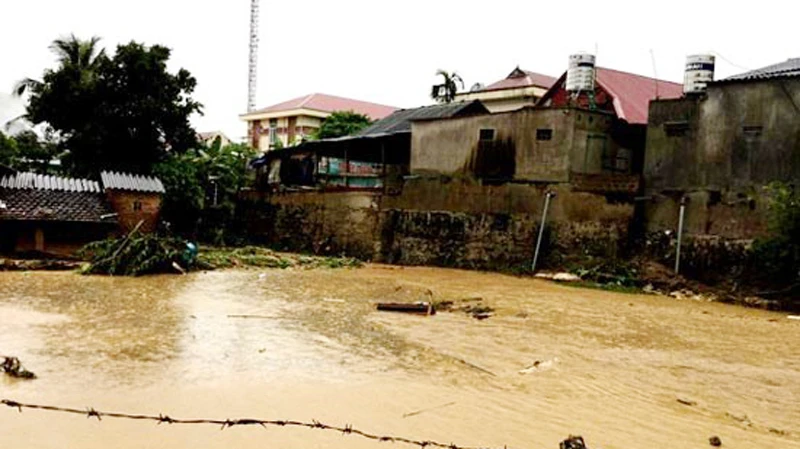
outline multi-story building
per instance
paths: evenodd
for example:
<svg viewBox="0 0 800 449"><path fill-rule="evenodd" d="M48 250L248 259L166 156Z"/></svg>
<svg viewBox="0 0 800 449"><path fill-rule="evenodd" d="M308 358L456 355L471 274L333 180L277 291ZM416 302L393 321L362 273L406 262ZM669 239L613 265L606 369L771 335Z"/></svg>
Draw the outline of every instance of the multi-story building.
<svg viewBox="0 0 800 449"><path fill-rule="evenodd" d="M251 145L258 150L265 151L298 143L309 136L320 127L323 120L335 111L350 111L365 115L373 120L379 120L393 113L397 108L378 104L323 94L315 93L270 106L266 108L242 115L241 119L247 122L248 128L248 138Z"/></svg>

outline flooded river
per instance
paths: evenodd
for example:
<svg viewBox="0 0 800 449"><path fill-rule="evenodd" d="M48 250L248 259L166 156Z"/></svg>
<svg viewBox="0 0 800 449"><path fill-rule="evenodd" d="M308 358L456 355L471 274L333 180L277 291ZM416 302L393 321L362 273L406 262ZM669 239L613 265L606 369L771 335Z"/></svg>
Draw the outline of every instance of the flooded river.
<svg viewBox="0 0 800 449"><path fill-rule="evenodd" d="M372 266L357 270L226 271L134 279L80 276L72 273L0 273L0 354L15 355L40 378L26 382L0 376L0 398L61 406L189 418L241 418L316 420L335 425L350 424L363 431L473 446L555 449L568 434L583 434L591 448L706 448L709 436L718 435L726 448L800 448L800 323L782 315L732 306L580 289L502 275L440 269ZM98 420L43 411L18 411L0 408L0 430L3 446L33 448L259 448L364 448L403 447L320 430L252 427L176 426L112 419ZM462 313L441 313L431 317L376 312L372 302L385 299L417 300L431 298L442 300L481 297L498 312L492 318L480 322Z"/></svg>

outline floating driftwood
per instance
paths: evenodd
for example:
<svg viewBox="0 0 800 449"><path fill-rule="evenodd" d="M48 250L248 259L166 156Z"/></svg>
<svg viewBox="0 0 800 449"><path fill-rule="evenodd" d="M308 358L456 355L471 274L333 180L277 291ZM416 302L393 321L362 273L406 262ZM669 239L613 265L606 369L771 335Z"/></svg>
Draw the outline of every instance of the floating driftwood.
<svg viewBox="0 0 800 449"><path fill-rule="evenodd" d="M25 379L33 379L36 377L34 373L24 368L21 363L17 357L4 356L0 356L3 360L3 364L0 364L0 370L13 377Z"/></svg>
<svg viewBox="0 0 800 449"><path fill-rule="evenodd" d="M385 303L378 303L376 306L379 311L397 312L426 315L432 315L436 313L436 311L432 304L428 302L408 303L401 303L387 302Z"/></svg>

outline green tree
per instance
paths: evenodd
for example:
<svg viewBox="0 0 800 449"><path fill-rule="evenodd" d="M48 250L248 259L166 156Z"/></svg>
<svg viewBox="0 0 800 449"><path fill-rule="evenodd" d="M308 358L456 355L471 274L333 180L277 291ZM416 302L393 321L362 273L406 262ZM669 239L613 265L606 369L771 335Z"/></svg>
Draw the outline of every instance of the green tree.
<svg viewBox="0 0 800 449"><path fill-rule="evenodd" d="M58 162L60 158L58 147L51 135L47 133L45 139L41 139L34 131L25 131L13 136L6 136L0 132L0 164L19 171L30 171L43 174L56 174L60 172Z"/></svg>
<svg viewBox="0 0 800 449"><path fill-rule="evenodd" d="M15 139L4 134L0 130L0 166L4 166L14 168L18 161L18 154L17 143Z"/></svg>
<svg viewBox="0 0 800 449"><path fill-rule="evenodd" d="M366 115L357 113L352 111L336 111L324 119L319 129L315 131L313 138L319 139L332 138L352 135L357 133L369 126L373 122Z"/></svg>
<svg viewBox="0 0 800 449"><path fill-rule="evenodd" d="M107 56L104 51L97 49L98 38L82 41L73 36L68 39L57 40L51 47L60 58L57 69L46 70L41 81L28 79L21 82L16 90L19 95L29 91L30 96L25 117L33 123L47 123L60 133L62 139L59 144L61 150L68 150L62 162L71 174L81 176L95 176L102 168L143 173L149 173L154 165L172 153L182 153L197 145L195 132L189 123L189 116L201 112L201 105L191 98L197 82L184 68L173 74L166 71L171 50L160 45L148 46L134 42L118 46L113 56Z"/></svg>
<svg viewBox="0 0 800 449"><path fill-rule="evenodd" d="M455 72L449 72L439 69L435 75L443 77L443 83L432 86L431 98L440 103L450 103L454 100L457 93L459 84L463 90L464 88L464 83L461 77Z"/></svg>
<svg viewBox="0 0 800 449"><path fill-rule="evenodd" d="M769 201L768 228L770 232L769 237L757 240L754 245L754 273L774 285L800 285L800 193L793 186L777 182L771 184L767 189L770 196Z"/></svg>
<svg viewBox="0 0 800 449"><path fill-rule="evenodd" d="M223 244L234 215L237 195L251 180L252 173L248 168L248 163L257 153L247 145L239 144L221 145L219 137L210 147L191 150L181 154L172 154L165 160L155 166L155 174L161 178L167 192L162 210L164 219L170 222L176 232Z"/></svg>
<svg viewBox="0 0 800 449"><path fill-rule="evenodd" d="M105 56L104 50L97 48L100 40L97 36L85 41L79 39L74 34L67 38L56 39L49 48L56 54L59 66L57 70L45 70L44 81L27 78L19 82L15 88L15 93L21 96L28 90L34 95L43 93L44 90L57 84L60 88L72 87L78 92L93 82L96 77L97 71Z"/></svg>

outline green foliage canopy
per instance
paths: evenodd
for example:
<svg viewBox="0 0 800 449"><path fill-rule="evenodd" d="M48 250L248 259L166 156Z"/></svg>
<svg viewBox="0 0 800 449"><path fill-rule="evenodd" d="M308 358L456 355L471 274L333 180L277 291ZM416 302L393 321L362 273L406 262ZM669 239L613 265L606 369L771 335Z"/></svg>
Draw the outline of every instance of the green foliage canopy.
<svg viewBox="0 0 800 449"><path fill-rule="evenodd" d="M257 153L247 145L239 144L221 145L220 139L216 139L211 146L170 155L154 167L154 173L164 182L166 193L162 210L162 216L165 221L169 222L176 232L218 242L224 240L226 228L233 218L237 194L251 181L252 172L248 170L248 163Z"/></svg>
<svg viewBox="0 0 800 449"><path fill-rule="evenodd" d="M369 126L373 122L366 115L357 113L352 111L336 111L324 119L320 127L313 136L318 139L341 137L355 134Z"/></svg>
<svg viewBox="0 0 800 449"><path fill-rule="evenodd" d="M51 48L58 56L59 64L57 68L45 71L41 81L27 79L18 84L17 94L30 93L25 117L33 123L47 123L60 133L62 139L59 145L67 152L63 161L69 173L78 176L93 176L102 169L121 170L148 174L154 165L172 153L182 153L196 146L196 133L188 122L192 113L201 113L201 105L191 98L197 82L184 68L173 74L166 71L171 50L160 45L148 46L134 42L118 46L114 55L108 56L98 46L99 38L84 41L72 36L54 42Z"/></svg>

